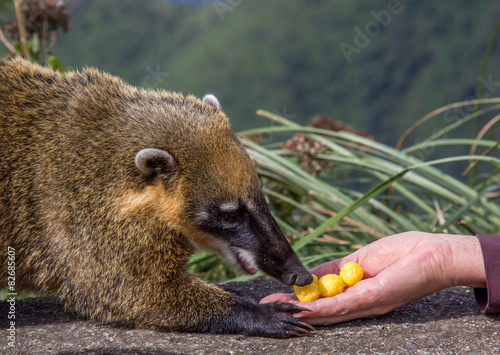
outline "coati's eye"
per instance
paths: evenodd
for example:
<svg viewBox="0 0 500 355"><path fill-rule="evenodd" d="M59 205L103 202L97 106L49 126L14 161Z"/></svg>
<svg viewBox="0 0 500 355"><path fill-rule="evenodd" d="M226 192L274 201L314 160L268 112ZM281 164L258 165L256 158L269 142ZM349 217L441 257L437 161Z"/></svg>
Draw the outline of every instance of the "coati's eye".
<svg viewBox="0 0 500 355"><path fill-rule="evenodd" d="M201 229L208 232L219 236L225 233L229 233L228 231L239 228L239 226L243 225L248 217L248 208L244 202L236 200L237 201L230 201L215 203L209 206L204 209L200 209L194 212L193 217L194 221L199 225Z"/></svg>
<svg viewBox="0 0 500 355"><path fill-rule="evenodd" d="M227 219L232 219L236 217L238 215L238 211L236 210L232 211L228 211L224 212L224 217L229 218Z"/></svg>
<svg viewBox="0 0 500 355"><path fill-rule="evenodd" d="M242 210L242 207L236 202L228 202L221 204L219 207L220 213L222 218L226 220L232 220L239 216Z"/></svg>

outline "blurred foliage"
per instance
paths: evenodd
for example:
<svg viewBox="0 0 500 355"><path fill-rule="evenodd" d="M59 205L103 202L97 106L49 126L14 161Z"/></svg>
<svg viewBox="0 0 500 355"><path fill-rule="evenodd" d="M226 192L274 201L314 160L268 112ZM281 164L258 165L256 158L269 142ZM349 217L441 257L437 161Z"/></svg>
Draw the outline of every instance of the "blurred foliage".
<svg viewBox="0 0 500 355"><path fill-rule="evenodd" d="M211 91L220 99L236 130L271 124L253 114L257 109L264 108L289 118L293 116L297 123L306 124L311 116L325 114L366 130L380 141L393 145L404 130L418 118L440 106L475 96L481 62L489 37L500 14L500 3L487 0L462 0L455 2L415 2L403 1L386 25L374 25L375 18L387 11L388 1L367 2L360 0L346 2L318 1L244 1L220 14L212 2L197 6L185 6L150 0L139 1L129 0L69 0L67 6L73 15L70 33L62 38L56 53L62 61L79 67L90 65L123 77L132 84L194 94L200 97ZM356 28L374 35L368 38L368 44L347 61L340 47L343 42L355 46ZM498 95L500 72L497 67L500 57L500 52L495 45L488 74L494 84L486 87L483 94L493 96ZM411 138L413 143L449 123L442 119L434 121ZM464 132L470 128L462 126Z"/></svg>
<svg viewBox="0 0 500 355"><path fill-rule="evenodd" d="M59 32L66 32L69 27L70 12L66 11L64 3L57 0L18 0L10 1L0 0L0 40L6 51L2 56L7 57L21 55L26 59L35 61L61 71L65 70L60 62L52 53L52 49L56 43Z"/></svg>

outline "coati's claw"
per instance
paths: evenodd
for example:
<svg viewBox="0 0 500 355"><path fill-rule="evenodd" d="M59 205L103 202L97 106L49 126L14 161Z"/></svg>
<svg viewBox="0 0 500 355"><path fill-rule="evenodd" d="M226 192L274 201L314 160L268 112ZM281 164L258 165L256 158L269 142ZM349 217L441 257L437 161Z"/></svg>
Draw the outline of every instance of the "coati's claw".
<svg viewBox="0 0 500 355"><path fill-rule="evenodd" d="M295 331L291 332L292 333L296 336L310 335L310 331L307 329L303 328L299 328ZM300 322L299 321L299 325L303 326L305 324Z"/></svg>
<svg viewBox="0 0 500 355"><path fill-rule="evenodd" d="M315 331L315 328L312 326L306 323L302 322L298 322L300 326L301 326L310 330L311 331Z"/></svg>
<svg viewBox="0 0 500 355"><path fill-rule="evenodd" d="M286 338L298 336L310 335L310 332L315 330L313 327L292 317L291 314L302 311L303 308L290 303L282 302L277 302L260 304L252 303L242 299L238 299L238 302L217 327L225 332L232 333L240 333L249 336L257 336L279 338ZM219 317L218 321L222 321Z"/></svg>
<svg viewBox="0 0 500 355"><path fill-rule="evenodd" d="M290 312L291 314L298 313L302 311L305 311L312 312L310 309L296 305L292 303L278 301L274 303L279 303L282 308L282 311L285 312Z"/></svg>

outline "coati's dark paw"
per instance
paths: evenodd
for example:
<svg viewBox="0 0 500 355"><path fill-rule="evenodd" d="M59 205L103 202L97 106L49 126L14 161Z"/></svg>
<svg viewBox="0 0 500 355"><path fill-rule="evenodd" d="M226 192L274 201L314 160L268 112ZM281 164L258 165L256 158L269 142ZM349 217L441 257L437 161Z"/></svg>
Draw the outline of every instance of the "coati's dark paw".
<svg viewBox="0 0 500 355"><path fill-rule="evenodd" d="M315 329L307 324L299 321L292 316L293 313L297 313L308 309L306 309L295 305L291 303L281 302L258 304L239 298L237 303L231 310L227 317L222 320L224 328L229 329L229 333L239 333L250 336L257 336L279 338L286 338L307 335Z"/></svg>

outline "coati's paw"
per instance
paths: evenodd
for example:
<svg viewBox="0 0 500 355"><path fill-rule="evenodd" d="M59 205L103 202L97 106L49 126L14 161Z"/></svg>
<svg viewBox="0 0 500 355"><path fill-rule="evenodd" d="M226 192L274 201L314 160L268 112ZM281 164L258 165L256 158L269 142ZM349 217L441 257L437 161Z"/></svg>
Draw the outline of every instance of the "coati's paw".
<svg viewBox="0 0 500 355"><path fill-rule="evenodd" d="M257 336L279 338L284 338L307 335L315 328L292 317L292 313L297 313L308 309L291 304L293 303L279 302L258 304L239 298L237 302L226 317L222 319L223 325L230 333L239 333L250 336Z"/></svg>

